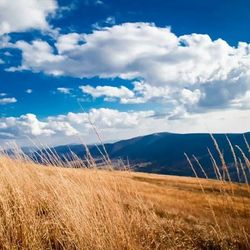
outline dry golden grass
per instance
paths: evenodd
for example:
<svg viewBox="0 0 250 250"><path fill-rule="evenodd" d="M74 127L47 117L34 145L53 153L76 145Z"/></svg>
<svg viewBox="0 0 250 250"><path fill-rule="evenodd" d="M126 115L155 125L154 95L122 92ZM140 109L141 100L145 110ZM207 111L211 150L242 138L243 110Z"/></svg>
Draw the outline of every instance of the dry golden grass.
<svg viewBox="0 0 250 250"><path fill-rule="evenodd" d="M247 185L232 184L210 180L180 177L175 177L107 170L66 168L38 165L26 159L11 159L3 155L0 159L0 249L250 249L250 225L249 220L250 210L249 205L250 197Z"/></svg>

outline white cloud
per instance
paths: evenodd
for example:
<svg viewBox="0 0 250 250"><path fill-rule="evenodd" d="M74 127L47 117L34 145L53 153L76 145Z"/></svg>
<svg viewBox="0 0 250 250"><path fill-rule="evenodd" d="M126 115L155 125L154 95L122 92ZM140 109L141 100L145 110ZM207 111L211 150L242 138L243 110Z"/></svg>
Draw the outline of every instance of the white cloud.
<svg viewBox="0 0 250 250"><path fill-rule="evenodd" d="M14 103L18 102L17 101L17 99L13 97L9 98L8 97L4 98L0 98L0 105L4 105ZM2 94L4 94L3 92Z"/></svg>
<svg viewBox="0 0 250 250"><path fill-rule="evenodd" d="M41 30L49 29L49 25L47 21L47 17L51 14L54 14L57 8L57 4L56 0L20 0L16 1L4 0L0 0L0 35L12 32L20 32L25 31L29 29L43 29Z"/></svg>
<svg viewBox="0 0 250 250"><path fill-rule="evenodd" d="M53 120L60 121L64 121L69 122L73 126L77 127L82 126L86 129L87 128L91 128L91 123L95 124L95 125L101 129L120 129L135 128L139 124L141 120L150 116L154 115L154 111L140 111L122 112L115 109L101 108L99 109L92 109L88 112L78 113L73 113L71 112L66 115L62 115L55 117L48 117L49 122Z"/></svg>
<svg viewBox="0 0 250 250"><path fill-rule="evenodd" d="M153 111L137 111L121 112L117 110L101 108L102 109L93 109L88 112L76 113L69 113L65 115L52 116L40 121L34 114L28 114L17 117L4 117L0 118L0 144L14 139L18 142L23 141L24 145L28 142L23 140L28 136L34 140L37 139L41 142L52 145L59 144L72 143L77 141L88 143L93 143L98 141L93 131L90 121L95 125L103 140L108 141L122 139L161 131L165 131L181 133L205 132L210 133L216 133L245 132L249 129L248 125L250 122L250 110L238 110L216 111L200 114L187 114L180 119L172 119L172 116L177 115L180 110L173 111L169 113L158 114ZM82 137L82 141L79 141L78 137Z"/></svg>
<svg viewBox="0 0 250 250"><path fill-rule="evenodd" d="M66 51L71 51L77 48L77 47L80 48L80 44L79 43L84 41L84 36L81 35L77 33L69 33L71 34L62 35L58 37L56 45L57 48L59 53L62 54L68 52Z"/></svg>
<svg viewBox="0 0 250 250"><path fill-rule="evenodd" d="M119 87L107 86L101 86L93 87L89 85L84 85L86 86L82 86L78 87L82 90L82 92L90 95L95 98L102 97L104 96L106 99L109 98L117 98L122 100L125 99L129 99L134 97L134 92L128 89L127 87L123 86Z"/></svg>
<svg viewBox="0 0 250 250"><path fill-rule="evenodd" d="M28 137L41 136L50 136L55 134L59 132L61 132L66 135L71 135L77 133L69 124L63 122L59 123L45 121L41 121L33 114L28 114L18 117L10 117L0 118L0 132L2 133L11 135L12 139L13 138L19 139L17 138L28 136Z"/></svg>
<svg viewBox="0 0 250 250"><path fill-rule="evenodd" d="M168 102L172 102L173 100L173 96L171 88L168 86L155 86L148 83L144 81L137 81L133 82L134 86L133 91L135 93L135 97L133 98L122 99L121 102L125 104L128 103L144 103L150 101L158 101L166 103Z"/></svg>
<svg viewBox="0 0 250 250"><path fill-rule="evenodd" d="M19 139L26 137L33 137L38 138L59 136L65 139L65 136L88 135L92 127L91 123L95 124L102 131L109 131L133 129L141 123L145 119L150 116L154 115L154 111L126 112L120 112L117 110L101 108L102 109L93 109L88 112L78 113L68 113L67 115L51 116L43 120L39 120L34 114L28 114L17 117L6 117L0 118L0 140L12 138Z"/></svg>
<svg viewBox="0 0 250 250"><path fill-rule="evenodd" d="M119 99L121 103L125 104L134 103L143 103L159 99L159 100L164 101L170 100L170 92L169 88L165 87L158 87L152 86L142 81L136 81L135 80L133 89L131 90L124 86L117 87L109 86L101 86L93 87L89 85L82 86L78 87L82 90L83 93L91 95L94 98L103 97L107 101L112 101L118 99Z"/></svg>
<svg viewBox="0 0 250 250"><path fill-rule="evenodd" d="M37 40L32 42L32 44L28 44L27 42L22 41L18 41L16 44L16 48L18 48L22 50L23 56L23 65L17 68L13 67L9 68L8 71L12 72L18 70L25 70L30 68L32 63L32 67L34 67L34 71L38 72L40 67L47 67L46 72L50 74L56 75L60 75L64 73L62 71L53 68L52 65L56 63L56 62L63 61L63 57L59 55L60 56L56 55L53 54L53 50L48 43L40 40Z"/></svg>
<svg viewBox="0 0 250 250"><path fill-rule="evenodd" d="M182 89L181 93L180 94L180 100L183 104L192 105L197 104L199 101L201 97L201 95L202 95L200 90L198 89L194 89L196 90L192 91L188 89Z"/></svg>
<svg viewBox="0 0 250 250"><path fill-rule="evenodd" d="M71 88L62 87L58 87L57 90L59 92L63 94L71 94Z"/></svg>
<svg viewBox="0 0 250 250"><path fill-rule="evenodd" d="M16 68L10 68L9 71L22 70L31 70L35 72L43 72L54 75L64 75L82 78L87 77L113 78L118 77L129 80L140 79L132 90L127 89L125 95L130 94L129 98L125 96L121 97L119 93L124 92L119 86L111 87L112 91L116 91L115 96L123 103L143 103L149 101L162 101L176 108L185 109L190 112L201 109L205 111L214 108L231 108L238 99L250 89L250 45L242 42L236 47L230 46L226 41L219 39L214 41L207 35L195 34L176 36L168 27L162 28L146 23L126 23L96 30L89 34L72 33L59 36L55 44L57 52L45 41L34 41L30 43L21 40L14 45L22 51L22 65ZM113 99L102 89L110 86L101 86L94 88L90 87L87 91L93 96L106 96L106 100ZM243 104L237 106L242 108Z"/></svg>
<svg viewBox="0 0 250 250"><path fill-rule="evenodd" d="M151 56L157 54L162 54L167 51L176 46L178 39L168 28L158 28L148 24L140 23L128 24L119 25L94 31L92 34L77 34L75 33L59 36L56 44L59 54L53 54L53 50L48 43L39 41L34 41L30 44L24 41L17 43L16 47L23 51L23 59L22 68L37 71L43 71L46 73L51 74L58 71L65 75L80 77L90 77L94 76L107 77L114 77L118 76L126 78L130 78L134 76L139 76L142 74L138 70L134 68L133 63L140 58ZM36 60L38 53L43 55L38 65ZM49 67L45 65L49 63ZM38 49L42 46L43 49ZM53 62L50 61L53 57Z"/></svg>
<svg viewBox="0 0 250 250"><path fill-rule="evenodd" d="M28 89L25 91L27 94L30 94L34 91L32 89Z"/></svg>
<svg viewBox="0 0 250 250"><path fill-rule="evenodd" d="M167 86L166 87L160 86L153 86L143 81L133 81L134 86L131 90L124 86L117 87L109 86L101 86L93 87L89 85L81 86L79 87L83 93L91 95L93 98L104 97L104 100L111 101L119 99L120 103L127 104L132 103L136 104L136 103L157 102L170 103L173 105L180 105L180 104L188 106L196 105L202 97L202 93L198 88L192 91L188 89L184 89L176 91Z"/></svg>

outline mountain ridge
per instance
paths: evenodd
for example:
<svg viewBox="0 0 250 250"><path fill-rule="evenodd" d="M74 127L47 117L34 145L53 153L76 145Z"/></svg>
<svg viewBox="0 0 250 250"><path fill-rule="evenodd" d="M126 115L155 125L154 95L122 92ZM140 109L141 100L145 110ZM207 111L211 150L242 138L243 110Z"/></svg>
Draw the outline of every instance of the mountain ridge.
<svg viewBox="0 0 250 250"><path fill-rule="evenodd" d="M95 159L100 159L102 155L108 154L111 160L116 161L118 160L129 161L132 167L135 171L162 174L178 175L183 176L193 176L193 172L190 168L184 155L186 152L191 158L193 154L199 159L205 170L211 178L214 178L215 176L208 152L207 148L209 148L214 156L219 166L220 165L218 153L215 148L210 134L204 133L197 133L183 134L164 132L160 132L118 141L114 143L106 143L97 145L89 145L88 147L91 154ZM233 159L231 151L227 139L227 136L232 144L241 147L244 152L248 153L247 145L245 144L244 137L249 141L250 139L250 134L248 131L247 133L213 134L229 166L233 171L233 176L236 174L232 166ZM71 145L62 145L50 148L60 156L64 156L70 153L71 151L81 158L86 157L86 151L83 145L79 144L75 144ZM235 149L238 156L241 153ZM200 169L197 173L201 174Z"/></svg>

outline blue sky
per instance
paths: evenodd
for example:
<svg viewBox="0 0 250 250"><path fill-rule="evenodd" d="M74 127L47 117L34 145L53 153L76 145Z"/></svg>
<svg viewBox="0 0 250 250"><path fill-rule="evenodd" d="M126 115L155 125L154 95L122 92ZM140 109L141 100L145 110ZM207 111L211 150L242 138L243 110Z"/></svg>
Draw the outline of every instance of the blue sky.
<svg viewBox="0 0 250 250"><path fill-rule="evenodd" d="M20 0L16 3L9 1L0 1L0 144L4 145L14 140L22 145L29 144L29 138L48 144L75 143L81 139L88 143L96 141L89 123L89 119L98 127L105 142L158 131L165 131L185 133L194 132L245 132L249 130L250 86L250 35L248 31L250 23L249 1L215 1L181 0L169 1L157 0L153 1L105 0Z"/></svg>

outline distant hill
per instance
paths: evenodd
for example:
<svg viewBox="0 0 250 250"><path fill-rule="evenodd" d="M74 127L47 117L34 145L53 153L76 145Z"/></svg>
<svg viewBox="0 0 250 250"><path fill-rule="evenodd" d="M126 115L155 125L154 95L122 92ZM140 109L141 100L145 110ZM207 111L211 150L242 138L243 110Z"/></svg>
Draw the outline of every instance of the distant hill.
<svg viewBox="0 0 250 250"><path fill-rule="evenodd" d="M126 163L129 162L133 169L140 172L144 172L185 176L193 176L193 173L188 164L184 156L184 152L190 156L195 155L204 167L209 177L215 177L214 171L210 159L207 148L209 148L217 161L218 165L220 165L219 158L210 135L208 134L185 134L163 133L157 133L120 141L113 143L103 144L111 160L116 162L120 159ZM231 164L233 160L229 145L226 138L225 134L215 134L214 136L217 141L222 152L234 177L236 177L235 167ZM83 145L65 145L52 148L59 156L65 156L72 151L80 158L84 158L86 154L85 149ZM248 151L244 141L243 134L227 134L228 137L233 145L239 145L247 155ZM97 147L92 145L88 146L88 148L92 156L97 159L101 157L100 151L105 154L102 146ZM245 136L250 142L250 133L246 133ZM239 155L239 151L235 149L237 154ZM197 172L201 175L201 170Z"/></svg>

